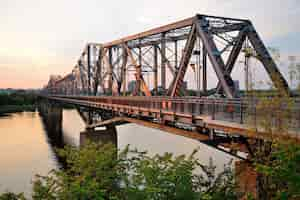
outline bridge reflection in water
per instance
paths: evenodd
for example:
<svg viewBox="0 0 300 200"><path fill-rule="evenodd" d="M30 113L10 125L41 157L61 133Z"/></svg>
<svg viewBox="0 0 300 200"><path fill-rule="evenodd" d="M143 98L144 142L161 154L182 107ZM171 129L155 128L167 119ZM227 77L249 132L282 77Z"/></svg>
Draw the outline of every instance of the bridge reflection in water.
<svg viewBox="0 0 300 200"><path fill-rule="evenodd" d="M46 130L48 137L49 141L54 148L62 148L66 145L77 146L79 147L85 145L88 141L100 143L111 143L117 147L117 131L115 125L108 125L110 126L94 129L86 129L83 125L85 124L81 120L78 114L75 110L65 110L61 107L57 105L53 104L51 106L47 105L47 109L40 104L39 107L39 112L42 118L44 126ZM63 119L63 116L67 118L68 119ZM75 122L77 124L72 124Z"/></svg>

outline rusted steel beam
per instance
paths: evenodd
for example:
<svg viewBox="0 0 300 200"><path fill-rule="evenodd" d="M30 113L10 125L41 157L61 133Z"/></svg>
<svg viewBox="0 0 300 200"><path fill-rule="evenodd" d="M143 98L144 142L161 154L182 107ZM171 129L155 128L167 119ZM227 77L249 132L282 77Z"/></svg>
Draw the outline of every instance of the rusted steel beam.
<svg viewBox="0 0 300 200"><path fill-rule="evenodd" d="M287 82L283 76L280 72L276 64L272 58L264 44L260 38L258 34L250 21L249 24L247 34L248 38L256 52L257 52L259 60L263 63L264 67L268 73L270 78L275 86L279 91L280 92L285 95L290 96L291 93Z"/></svg>
<svg viewBox="0 0 300 200"><path fill-rule="evenodd" d="M161 53L161 86L163 90L163 94L165 94L166 86L166 48L165 33L162 33L161 38L161 47L160 51Z"/></svg>
<svg viewBox="0 0 300 200"><path fill-rule="evenodd" d="M87 65L88 81L88 95L91 95L91 46L89 45L87 45Z"/></svg>
<svg viewBox="0 0 300 200"><path fill-rule="evenodd" d="M239 23L235 24L231 24L219 27L210 27L210 32L214 34L222 34L228 32L236 31L241 29L246 26L245 23ZM142 41L138 43L128 45L129 48L133 48L144 47L153 45L157 45L162 41L159 39L155 39L147 41ZM165 39L166 43L168 43L182 40L186 40L188 37L188 33L183 33L180 35L176 36L166 35Z"/></svg>
<svg viewBox="0 0 300 200"><path fill-rule="evenodd" d="M158 48L155 44L153 47L154 53L153 57L154 61L153 60L154 64L153 69L154 73L153 78L154 78L153 83L154 81L154 91L156 96L158 93L158 54L157 50Z"/></svg>
<svg viewBox="0 0 300 200"><path fill-rule="evenodd" d="M165 52L163 52L161 48L159 46L157 47L159 50L162 58L164 58L165 64L167 64L168 69L169 69L173 76L175 76L175 72L176 68L174 69L171 65L170 61L168 59L165 54Z"/></svg>
<svg viewBox="0 0 300 200"><path fill-rule="evenodd" d="M104 82L105 77L109 76L108 77L108 86L107 90L108 90L107 92L111 94L112 93L113 77L113 73L112 52L112 48L108 48L107 50L108 52L108 56L106 55L104 55L105 60L108 66L107 72L104 75L103 80Z"/></svg>
<svg viewBox="0 0 300 200"><path fill-rule="evenodd" d="M219 19L221 20L228 21L243 22L247 22L250 20L246 19L241 19L233 18L225 17L210 15L197 14L196 16L199 18L199 17L203 17L215 19Z"/></svg>
<svg viewBox="0 0 300 200"><path fill-rule="evenodd" d="M143 32L125 37L117 40L112 41L112 42L105 43L102 45L106 48L113 46L123 44L121 43L127 42L131 40L135 40L137 39L146 37L157 34L170 31L172 30L181 28L189 26L192 24L195 17L191 17L177 22L162 26Z"/></svg>
<svg viewBox="0 0 300 200"><path fill-rule="evenodd" d="M102 46L99 50L98 55L97 61L96 64L96 73L94 81L94 91L93 91L95 96L97 95L99 83L101 86L102 82L101 78L102 66L103 50Z"/></svg>
<svg viewBox="0 0 300 200"><path fill-rule="evenodd" d="M175 58L174 60L175 64L174 62L175 71L177 71L178 65L178 42L176 39L174 42L174 51L175 51L174 56Z"/></svg>
<svg viewBox="0 0 300 200"><path fill-rule="evenodd" d="M125 48L123 46L122 49L122 59L121 74L121 79L119 87L119 94L120 94L122 85L123 83L123 96L127 95L126 94L127 83L126 78L127 78L126 76L126 72L127 70L126 69L128 57L128 54Z"/></svg>
<svg viewBox="0 0 300 200"><path fill-rule="evenodd" d="M243 46L243 44L246 38L246 32L245 30L241 30L238 35L237 40L232 49L228 58L225 68L226 72L230 75L232 71L234 66ZM222 83L218 82L217 87L217 92L218 94L221 89L221 84Z"/></svg>
<svg viewBox="0 0 300 200"><path fill-rule="evenodd" d="M255 138L268 140L274 136L284 140L291 140L300 143L300 137L293 131L285 133L274 133L271 135L264 132L264 130L258 127L257 130L253 130L253 127L248 125L242 124L235 122L229 122L217 120L213 120L205 115L195 115L191 112L183 113L170 110L159 108L155 108L149 107L149 102L155 102L155 98L159 100L162 104L167 98L146 97L94 97L72 96L47 96L46 98L54 100L68 103L91 108L96 109L101 109L123 113L136 116L136 115L151 118L162 119L163 121L178 122L185 123L197 127L206 127L212 129L220 130L232 135L238 136L243 136L249 138ZM194 101L193 99L187 100L183 101L187 104ZM179 101L175 98L167 100L170 101ZM221 104L225 100L219 100ZM210 100L204 99L204 101L212 101ZM124 101L119 101L123 99L127 99ZM148 104L146 99L149 99ZM141 100L137 100L135 99L143 99ZM144 104L141 102L145 102Z"/></svg>
<svg viewBox="0 0 300 200"><path fill-rule="evenodd" d="M227 97L230 98L234 98L233 86L233 82L230 76L229 77L225 70L225 65L220 53L217 48L212 36L208 31L206 26L207 22L206 19L201 19L197 20L196 25L197 29L197 33L201 39L206 49L212 65L220 82L221 83Z"/></svg>
<svg viewBox="0 0 300 200"><path fill-rule="evenodd" d="M207 91L207 52L205 47L204 46L203 44L202 51L202 60L203 76L203 84L202 82L203 92L206 93Z"/></svg>
<svg viewBox="0 0 300 200"><path fill-rule="evenodd" d="M182 85L183 81L189 62L196 39L196 29L195 25L193 25L190 31L188 40L187 40L182 57L181 58L179 68L177 75L174 80L170 89L171 89L170 96L172 97L179 96L180 89Z"/></svg>
<svg viewBox="0 0 300 200"><path fill-rule="evenodd" d="M212 27L210 30L211 33L214 34L220 34L229 32L242 30L246 25L247 27L247 23L243 22L244 23L237 23L226 25L219 27Z"/></svg>
<svg viewBox="0 0 300 200"><path fill-rule="evenodd" d="M151 96L151 93L148 87L145 82L141 73L141 65L137 63L136 58L135 60L131 51L126 44L123 44L123 45L126 50L127 54L128 54L132 64L135 66L136 72L135 77L136 75L136 83L135 94L136 96L139 91L145 92L143 93L147 96Z"/></svg>
<svg viewBox="0 0 300 200"><path fill-rule="evenodd" d="M143 39L141 43L131 44L127 46L132 49L132 48L145 47L155 45L159 45L161 43L161 39L156 39L150 40L150 39L147 41L143 41ZM165 42L166 40L166 43L174 42L175 41L186 40L188 36L188 33L183 33L182 35L176 36L172 36L166 35Z"/></svg>
<svg viewBox="0 0 300 200"><path fill-rule="evenodd" d="M63 82L70 78L72 75L72 73L69 73L62 78L56 81L55 84L58 84Z"/></svg>
<svg viewBox="0 0 300 200"><path fill-rule="evenodd" d="M200 133L196 131L189 131L169 126L151 122L143 120L135 119L136 118L123 117L124 120L129 122L144 126L146 127L158 129L163 131L171 133L189 138L194 139L201 141L206 141L209 139L208 136L202 133Z"/></svg>

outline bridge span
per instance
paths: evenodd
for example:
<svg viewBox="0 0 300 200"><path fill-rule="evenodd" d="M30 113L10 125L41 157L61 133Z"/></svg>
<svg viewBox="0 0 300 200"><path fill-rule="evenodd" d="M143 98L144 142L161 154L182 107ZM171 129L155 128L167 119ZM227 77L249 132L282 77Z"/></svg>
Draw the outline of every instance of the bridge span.
<svg viewBox="0 0 300 200"><path fill-rule="evenodd" d="M280 125L284 122L289 122L286 131L277 131L267 134L258 122L264 118L265 111L257 110L258 101L242 95L231 75L234 67L241 67L237 60L242 58L246 68L245 82L246 92L251 89L251 80L249 80L249 59L257 59L268 75L279 96L289 97L293 95L286 81L250 20L204 15L198 14L193 17L104 43L88 43L80 55L78 60L70 73L64 76L52 76L43 91L42 97L51 101L67 103L86 108L89 114L87 128L93 128L111 123L132 122L192 137L210 143L227 143L237 139L247 145L248 139L259 139L268 140L275 135L281 139L290 139L299 142L300 116L300 105L299 100L293 99L294 103L288 114L281 119L269 118L271 126ZM208 88L208 68L216 77L215 88ZM107 115L100 117L102 121L93 123L93 111ZM189 70L195 75L195 79L187 75ZM188 85L193 85L197 88L189 89ZM277 111L268 110L273 113L275 117ZM288 107L282 104L282 110Z"/></svg>
<svg viewBox="0 0 300 200"><path fill-rule="evenodd" d="M87 124L87 129L109 124L123 122L130 122L140 124L146 126L163 130L197 139L203 142L213 141L221 135L223 140L227 136L232 140L233 138L246 139L258 139L269 140L275 136L281 139L291 139L300 142L300 119L299 115L300 111L300 101L295 101L296 105L290 111L290 115L288 119L284 119L280 122L273 123L287 123L285 121L289 121L289 125L286 132L273 132L271 136L264 128L259 125L259 121L264 119L265 113L257 109L255 103L247 101L244 99L216 99L193 97L170 98L170 97L113 97L103 96L99 97L91 96L57 96L45 96L46 98L54 101L61 102L83 107L100 112L110 113L110 119ZM273 124L275 127L279 124Z"/></svg>

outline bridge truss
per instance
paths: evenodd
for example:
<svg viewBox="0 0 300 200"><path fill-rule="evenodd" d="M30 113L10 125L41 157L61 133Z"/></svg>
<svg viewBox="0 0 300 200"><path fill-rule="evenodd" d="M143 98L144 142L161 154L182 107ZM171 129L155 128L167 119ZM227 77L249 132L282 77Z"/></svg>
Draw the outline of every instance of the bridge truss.
<svg viewBox="0 0 300 200"><path fill-rule="evenodd" d="M249 117L249 110L253 111L250 115L254 122L258 121L265 113L256 113L256 104L238 96L238 90L233 81L231 74L240 56L247 58L249 48L255 52L255 57L259 60L275 86L283 95L290 95L288 85L252 24L249 20L203 15L196 15L193 17L109 42L105 43L88 43L71 72L64 77L52 76L45 88L46 98L50 100L72 104L88 111L88 127L100 126L117 121L127 121L178 133L207 142L222 143L228 143L237 137L245 146L249 145L247 139L264 140L268 137L260 130L249 132L250 128L245 121L245 117ZM196 84L201 96L208 96L212 94L221 94L224 98L213 98L191 97L187 93L186 81L190 81L191 77L187 77L188 69L197 72ZM298 101L289 118L291 134L287 136L279 135L282 139L286 137L299 141L299 135L293 133L299 130L299 103ZM208 88L208 70L212 70L217 78L216 88ZM93 123L93 112L100 113L102 121ZM179 127L183 124L196 130L187 132ZM215 129L220 133L216 139Z"/></svg>
<svg viewBox="0 0 300 200"><path fill-rule="evenodd" d="M52 82L47 85L46 90L52 94L77 95L97 95L101 94L105 95L122 96L130 95L137 96L155 96L160 95L174 97L186 95L185 78L189 65L193 71L197 65L199 73L197 86L202 85L201 94L206 95L217 93L222 94L228 98L235 98L238 96L231 73L238 58L241 54L245 53L244 48L249 43L256 53L257 57L260 61L273 82L274 86L281 89L285 94L289 94L289 89L286 81L279 71L276 65L252 24L249 20L237 19L204 15L197 15L193 17L109 42L100 44L96 43L91 43L87 44L71 73L57 81ZM212 90L208 90L207 83L207 67L212 67L218 80L216 88Z"/></svg>

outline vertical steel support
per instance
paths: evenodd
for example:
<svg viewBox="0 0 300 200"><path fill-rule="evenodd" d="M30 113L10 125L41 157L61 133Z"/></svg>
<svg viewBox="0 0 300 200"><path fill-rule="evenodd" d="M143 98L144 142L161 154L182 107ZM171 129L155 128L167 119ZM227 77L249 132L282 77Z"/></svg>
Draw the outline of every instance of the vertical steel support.
<svg viewBox="0 0 300 200"><path fill-rule="evenodd" d="M121 84L123 84L123 96L126 96L127 85L125 84L127 84L126 77L127 79L126 74L127 70L126 70L128 54L124 46L122 47L123 51L122 60L123 60L121 70L122 70L121 73Z"/></svg>
<svg viewBox="0 0 300 200"><path fill-rule="evenodd" d="M108 71L109 75L108 74L109 78L108 83L108 88L109 94L112 94L112 90L113 78L113 70L112 55L112 48L111 46L108 50L109 58L108 56L109 60L109 67Z"/></svg>
<svg viewBox="0 0 300 200"><path fill-rule="evenodd" d="M176 40L174 41L174 45L175 53L174 51L175 61L175 67L174 65L175 68L176 73L178 69L178 41Z"/></svg>
<svg viewBox="0 0 300 200"><path fill-rule="evenodd" d="M94 82L94 89L93 93L94 91L93 95L96 96L98 91L98 87L101 80L100 80L102 68L102 48L101 46L98 52L98 58L96 64L96 74Z"/></svg>
<svg viewBox="0 0 300 200"><path fill-rule="evenodd" d="M201 96L201 42L200 37L198 40L198 44L199 50L196 55L197 55L197 78L198 76L197 87L198 91L197 91L199 96Z"/></svg>
<svg viewBox="0 0 300 200"><path fill-rule="evenodd" d="M157 46L155 45L153 46L154 54L154 70L153 68L154 74L154 89L155 95L158 95L158 57Z"/></svg>
<svg viewBox="0 0 300 200"><path fill-rule="evenodd" d="M234 98L233 86L233 82L230 76L226 73L225 69L225 65L220 53L218 50L216 45L213 39L213 36L209 33L208 26L208 22L204 19L206 18L199 18L196 23L197 31L197 32L199 36L202 40L203 44L204 45L206 49L212 65L215 71L218 78L221 83L227 97L230 98Z"/></svg>
<svg viewBox="0 0 300 200"><path fill-rule="evenodd" d="M202 83L203 88L203 92L206 93L207 91L207 52L203 44L202 51L202 59L203 75L203 80L202 78L203 84Z"/></svg>
<svg viewBox="0 0 300 200"><path fill-rule="evenodd" d="M167 33L162 33L161 38L161 86L163 90L164 95L165 94L166 86L166 47L165 34Z"/></svg>
<svg viewBox="0 0 300 200"><path fill-rule="evenodd" d="M139 64L142 68L142 48L141 47L138 48L139 50L138 56Z"/></svg>
<svg viewBox="0 0 300 200"><path fill-rule="evenodd" d="M141 81L140 77L142 76L141 70L142 72L142 48L140 47L137 49L139 50L138 55L138 66L136 70L137 75L138 79L137 77L136 82L137 94L138 96L141 95Z"/></svg>
<svg viewBox="0 0 300 200"><path fill-rule="evenodd" d="M136 68L136 85L134 93L134 95L140 96L141 94L141 65L138 65Z"/></svg>
<svg viewBox="0 0 300 200"><path fill-rule="evenodd" d="M90 58L91 54L90 49L90 45L87 45L87 65L88 71L87 69L88 77L88 89L87 94L90 95L91 93L91 65Z"/></svg>

